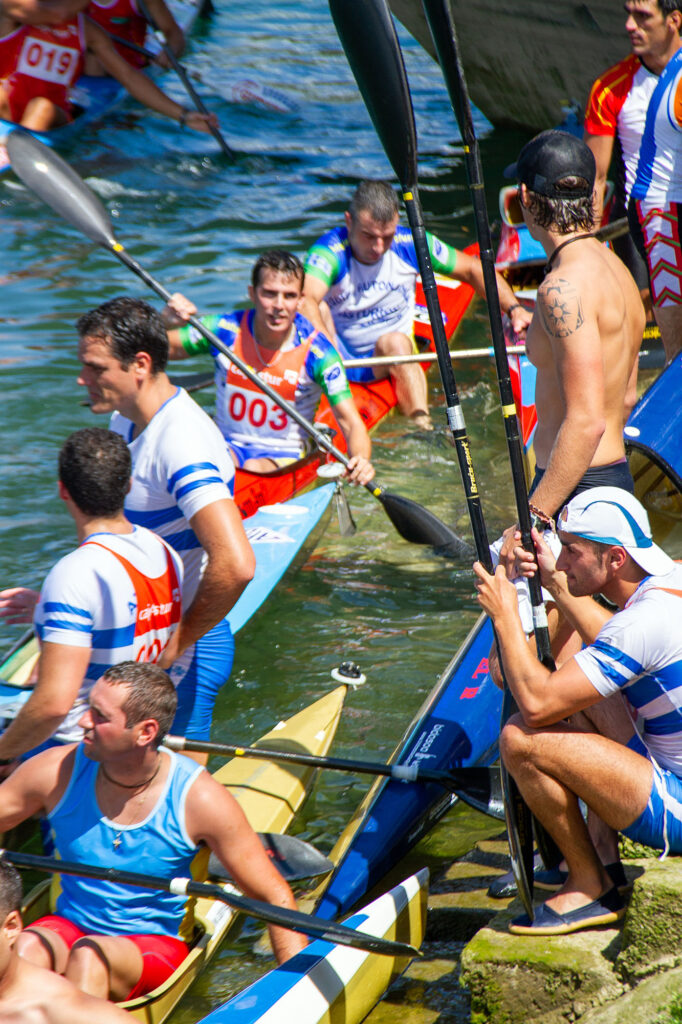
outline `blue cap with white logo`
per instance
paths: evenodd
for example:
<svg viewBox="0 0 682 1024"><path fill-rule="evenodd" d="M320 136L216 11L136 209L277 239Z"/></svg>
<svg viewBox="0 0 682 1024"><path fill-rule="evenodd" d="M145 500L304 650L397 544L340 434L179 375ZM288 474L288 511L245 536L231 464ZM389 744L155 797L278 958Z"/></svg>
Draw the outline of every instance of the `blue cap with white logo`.
<svg viewBox="0 0 682 1024"><path fill-rule="evenodd" d="M575 497L562 509L557 524L557 530L604 544L622 546L637 564L651 575L665 575L675 567L675 562L653 541L647 514L640 502L629 492L617 487L596 487L583 492Z"/></svg>

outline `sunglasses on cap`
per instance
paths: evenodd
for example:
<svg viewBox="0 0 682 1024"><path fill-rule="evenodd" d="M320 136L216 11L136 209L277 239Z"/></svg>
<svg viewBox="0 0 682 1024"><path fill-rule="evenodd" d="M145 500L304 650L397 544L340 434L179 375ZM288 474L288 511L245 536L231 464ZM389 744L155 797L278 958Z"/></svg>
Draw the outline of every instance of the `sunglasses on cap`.
<svg viewBox="0 0 682 1024"><path fill-rule="evenodd" d="M506 186L501 189L499 195L499 207L501 216L504 223L510 227L517 227L524 224L523 213L519 197L518 186Z"/></svg>

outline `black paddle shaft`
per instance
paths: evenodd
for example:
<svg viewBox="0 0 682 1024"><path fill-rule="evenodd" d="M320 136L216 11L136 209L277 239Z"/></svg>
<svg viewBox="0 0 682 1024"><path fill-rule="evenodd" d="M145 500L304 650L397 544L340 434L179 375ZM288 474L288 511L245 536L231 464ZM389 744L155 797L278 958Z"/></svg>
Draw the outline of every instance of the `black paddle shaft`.
<svg viewBox="0 0 682 1024"><path fill-rule="evenodd" d="M395 781L420 784L434 783L454 792L463 801L493 817L499 818L502 807L502 798L499 786L499 772L497 768L478 766L466 766L445 770L428 769L418 762L411 764L382 764L377 762L354 759L346 759L259 747L244 747L230 744L191 740L184 737L167 735L163 743L172 750L197 752L223 756L250 757L257 759L389 778Z"/></svg>
<svg viewBox="0 0 682 1024"><path fill-rule="evenodd" d="M499 389L517 511L523 546L531 553L535 554L531 534L531 522L524 471L522 445L510 376L502 323L490 227L486 205L480 150L475 132L470 101L460 55L455 26L448 0L422 0L427 19L464 144L465 164L473 205L483 273ZM549 670L555 669L539 575L535 574L529 581L529 585L538 657Z"/></svg>
<svg viewBox="0 0 682 1024"><path fill-rule="evenodd" d="M482 164L454 21L449 0L422 0L423 5L464 144L465 163L475 216L502 410L523 548L534 554L521 440L511 384L503 331L489 220L486 207ZM503 767L502 782L508 814L513 813L514 820L508 820L512 860L520 891L526 904L532 895L532 835L530 817L515 782ZM537 655L540 661L552 672L555 668L539 574L537 572L529 581ZM549 868L560 862L562 855L551 836L537 821L535 827L536 839L544 862ZM510 689L505 687L501 720L503 725L518 709Z"/></svg>
<svg viewBox="0 0 682 1024"><path fill-rule="evenodd" d="M164 53L173 69L180 79L184 87L198 111L206 116L210 113L193 86L185 69L177 59L172 49L164 40L161 44ZM209 126L209 130L220 146L225 156L233 161L235 155L228 145L219 129ZM141 14L155 32L159 31L158 27L144 0L139 0L138 7Z"/></svg>
<svg viewBox="0 0 682 1024"><path fill-rule="evenodd" d="M492 573L492 563L464 421L442 321L416 185L418 179L416 131L409 88L394 25L386 0L330 0L332 15L343 46L369 112L387 155L402 186L422 279L447 405L447 414L457 452L478 558L487 570ZM525 909L532 920L532 820L514 782L502 766L502 779L513 863ZM510 691L505 679L505 696L508 704ZM504 677L504 668L500 659L500 666Z"/></svg>
<svg viewBox="0 0 682 1024"><path fill-rule="evenodd" d="M131 886L168 892L178 895L201 897L220 901L238 911L277 926L325 939L332 942L390 956L413 956L420 955L416 948L405 943L383 939L325 919L243 896L230 887L225 888L216 884L196 882L188 878L163 878L127 871L4 850L0 850L0 857L18 867L26 867L53 873L81 876Z"/></svg>
<svg viewBox="0 0 682 1024"><path fill-rule="evenodd" d="M447 405L447 415L457 454L478 558L489 571L493 569L465 423L449 353L417 188L417 144L412 105L407 79L392 19L385 0L330 0L331 13L346 55L387 156L400 182L412 232Z"/></svg>

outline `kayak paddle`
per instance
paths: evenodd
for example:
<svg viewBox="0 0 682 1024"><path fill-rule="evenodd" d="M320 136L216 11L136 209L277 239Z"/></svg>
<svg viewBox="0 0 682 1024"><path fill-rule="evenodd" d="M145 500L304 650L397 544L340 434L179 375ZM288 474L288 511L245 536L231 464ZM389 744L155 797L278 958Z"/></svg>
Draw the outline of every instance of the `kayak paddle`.
<svg viewBox="0 0 682 1024"><path fill-rule="evenodd" d="M8 136L7 145L13 170L28 188L35 192L47 205L94 242L111 252L166 302L172 295L132 257L115 237L109 216L101 202L68 163L29 133L15 131ZM399 534L412 543L427 544L455 557L467 556L470 552L469 546L429 510L412 500L387 491L374 483L367 483L365 487L381 504ZM192 316L188 320L211 344L233 362L249 380L255 384L311 436L317 445L347 468L349 463L348 457L336 448L330 440L264 381L196 317Z"/></svg>
<svg viewBox="0 0 682 1024"><path fill-rule="evenodd" d="M501 794L499 767L468 766L446 770L434 770L426 768L418 762L413 764L383 764L369 761L310 755L261 747L244 747L212 742L191 740L178 736L166 735L164 745L175 751L190 751L218 755L252 758L362 774L387 777L399 781L428 784L434 783L454 792L463 801L483 813L500 820L504 819L503 803Z"/></svg>
<svg viewBox="0 0 682 1024"><path fill-rule="evenodd" d="M18 867L30 868L47 872L91 878L119 884L220 901L240 912L274 925L324 939L331 942L389 956L415 957L422 955L411 945L375 937L326 919L280 907L230 891L217 884L196 882L187 878L163 878L97 866L5 850L0 850L1 858Z"/></svg>
<svg viewBox="0 0 682 1024"><path fill-rule="evenodd" d="M334 864L311 844L295 836L278 833L257 833L269 858L285 880L290 882L310 879L331 872ZM211 877L220 880L231 881L232 877L215 855L210 853L208 872Z"/></svg>
<svg viewBox="0 0 682 1024"><path fill-rule="evenodd" d="M405 364L437 361L438 355L434 352L427 352L393 356L375 356L353 359L342 360L344 367L350 367L379 366L393 364ZM171 378L174 383L191 392L212 386L215 382L215 374L211 371L199 371L194 373L180 374L172 374ZM490 357L494 355L493 347L483 348L465 349L448 352L451 359L478 359ZM507 348L509 354L525 354L525 345L518 345Z"/></svg>
<svg viewBox="0 0 682 1024"><path fill-rule="evenodd" d="M141 14L155 32L161 36L160 44L169 63L180 79L185 89L197 110L204 115L209 115L208 110L191 83L186 69L181 65L172 49L167 43L160 32L154 18L143 0L139 0L138 7ZM225 156L232 160L234 159L234 154L228 145L219 129L209 126L209 130L220 146Z"/></svg>
<svg viewBox="0 0 682 1024"><path fill-rule="evenodd" d="M485 200L482 164L451 6L448 0L423 0L423 5L452 105L464 144L465 163L475 216L497 375L518 519L524 548L534 555L535 551L531 535L531 521L523 460L523 448L511 383L500 309L490 227ZM539 575L528 579L532 608L537 657L550 671L556 670ZM512 828L509 832L512 861L520 893L523 886L528 886L532 897L533 863L527 849L517 848ZM555 867L563 858L551 835L535 820L535 838L546 868ZM501 728L518 708L509 688L505 687L501 723ZM520 799L516 785L504 769L503 784L509 791L509 799L518 803ZM613 224L611 234L607 237L615 237L616 228Z"/></svg>
<svg viewBox="0 0 682 1024"><path fill-rule="evenodd" d="M386 0L330 0L331 13L340 39L362 96L385 152L400 183L414 242L446 400L448 420L456 450L478 559L489 572L493 571L487 533L463 414L442 321L435 277L431 263L418 189L417 139L410 91L394 24ZM514 781L505 778L508 831L519 838L525 875L530 872L530 884L518 887L526 910L532 920L532 881L533 839L530 813L521 799L511 800L510 787Z"/></svg>

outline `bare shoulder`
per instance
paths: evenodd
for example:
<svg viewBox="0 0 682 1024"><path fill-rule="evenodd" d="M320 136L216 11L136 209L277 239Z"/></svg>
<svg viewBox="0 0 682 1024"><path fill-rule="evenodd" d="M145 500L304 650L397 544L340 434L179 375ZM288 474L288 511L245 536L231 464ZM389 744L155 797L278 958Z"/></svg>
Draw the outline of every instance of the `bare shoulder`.
<svg viewBox="0 0 682 1024"><path fill-rule="evenodd" d="M60 744L49 748L23 761L17 770L11 775L7 781L16 780L26 785L37 786L46 793L65 788L71 775L75 760L76 744Z"/></svg>
<svg viewBox="0 0 682 1024"><path fill-rule="evenodd" d="M192 783L186 802L186 824L188 833L194 842L199 842L215 835L216 831L230 831L235 828L240 828L246 821L245 815L236 799L227 788L214 779L207 771L202 771Z"/></svg>
<svg viewBox="0 0 682 1024"><path fill-rule="evenodd" d="M539 287L537 295L537 308L548 336L557 339L566 339L579 330L585 325L585 300L583 283L579 277L566 277L557 271L548 275Z"/></svg>

